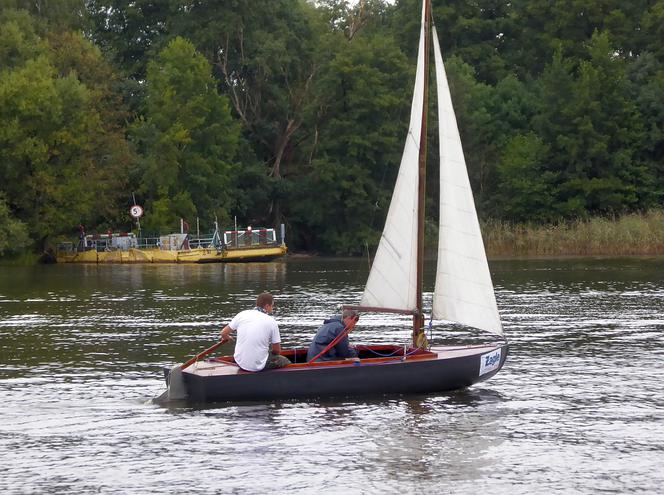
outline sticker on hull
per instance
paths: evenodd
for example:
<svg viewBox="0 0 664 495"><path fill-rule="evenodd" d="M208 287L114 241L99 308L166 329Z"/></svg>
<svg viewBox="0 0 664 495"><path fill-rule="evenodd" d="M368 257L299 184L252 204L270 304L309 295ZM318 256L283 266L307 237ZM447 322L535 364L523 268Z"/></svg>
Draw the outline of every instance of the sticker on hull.
<svg viewBox="0 0 664 495"><path fill-rule="evenodd" d="M498 368L500 364L501 358L501 348L498 349L485 354L481 355L480 360L481 358L480 364L479 377Z"/></svg>

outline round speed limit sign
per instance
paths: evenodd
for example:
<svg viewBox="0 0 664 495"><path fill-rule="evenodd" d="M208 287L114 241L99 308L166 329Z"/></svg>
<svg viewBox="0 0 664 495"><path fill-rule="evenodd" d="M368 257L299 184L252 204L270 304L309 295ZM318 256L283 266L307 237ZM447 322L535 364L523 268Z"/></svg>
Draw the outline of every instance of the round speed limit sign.
<svg viewBox="0 0 664 495"><path fill-rule="evenodd" d="M140 218L143 214L143 209L141 206L137 205L133 205L129 210L130 214L133 218Z"/></svg>

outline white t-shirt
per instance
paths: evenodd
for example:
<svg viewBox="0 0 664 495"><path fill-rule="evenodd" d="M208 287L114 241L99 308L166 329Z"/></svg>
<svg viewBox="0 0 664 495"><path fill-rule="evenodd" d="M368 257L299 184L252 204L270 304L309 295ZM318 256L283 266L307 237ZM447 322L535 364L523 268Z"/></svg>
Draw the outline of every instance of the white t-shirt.
<svg viewBox="0 0 664 495"><path fill-rule="evenodd" d="M265 367L269 353L271 344L280 343L280 335L277 323L271 316L256 309L242 311L237 314L229 324L230 328L236 331L236 343L234 357L237 364L243 369L249 371L260 371Z"/></svg>

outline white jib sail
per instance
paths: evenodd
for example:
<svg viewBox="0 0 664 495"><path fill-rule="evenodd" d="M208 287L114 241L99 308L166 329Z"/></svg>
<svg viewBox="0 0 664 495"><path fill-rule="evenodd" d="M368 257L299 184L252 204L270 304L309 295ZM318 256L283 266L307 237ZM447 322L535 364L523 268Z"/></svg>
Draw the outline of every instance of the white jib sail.
<svg viewBox="0 0 664 495"><path fill-rule="evenodd" d="M434 26L433 38L437 88L440 149L440 208L438 261L433 302L433 318L447 320L502 335L503 332L483 243L462 147L436 31Z"/></svg>
<svg viewBox="0 0 664 495"><path fill-rule="evenodd" d="M398 175L382 235L361 301L361 305L385 308L408 310L416 310L417 251L418 185L418 163L422 118L423 96L425 80L424 69L424 8L423 4L420 38L416 75L409 128Z"/></svg>

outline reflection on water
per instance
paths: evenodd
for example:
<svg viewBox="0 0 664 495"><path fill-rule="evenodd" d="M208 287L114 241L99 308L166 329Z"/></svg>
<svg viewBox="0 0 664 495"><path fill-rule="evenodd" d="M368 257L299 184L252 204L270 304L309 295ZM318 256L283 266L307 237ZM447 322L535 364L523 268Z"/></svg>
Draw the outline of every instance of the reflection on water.
<svg viewBox="0 0 664 495"><path fill-rule="evenodd" d="M334 313L339 303L358 301L367 273L365 260L291 260L270 263L214 265L0 267L0 449L5 453L0 470L0 488L6 493L173 493L180 490L190 493L338 492L495 493L531 493L536 490L563 493L632 492L657 493L663 484L664 406L660 372L664 350L664 259L499 261L491 264L498 302L511 348L506 367L493 379L466 390L446 394L354 400L218 404L203 406L157 407L148 400L163 391L160 366L182 361L214 342L221 326L240 310L252 306L257 293L266 289L275 292L284 346L305 345L325 317ZM384 316L364 314L352 338L355 343L404 342L409 339L409 318L386 320ZM450 341L453 331L436 321L433 343ZM433 265L425 276L430 288Z"/></svg>

